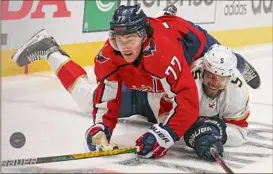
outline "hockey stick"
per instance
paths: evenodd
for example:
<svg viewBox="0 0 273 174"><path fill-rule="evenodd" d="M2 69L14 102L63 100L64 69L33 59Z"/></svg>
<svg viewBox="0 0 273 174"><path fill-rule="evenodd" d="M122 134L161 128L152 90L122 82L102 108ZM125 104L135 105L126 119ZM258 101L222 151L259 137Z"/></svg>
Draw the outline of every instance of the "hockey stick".
<svg viewBox="0 0 273 174"><path fill-rule="evenodd" d="M211 147L211 153L214 158L216 161L216 163L224 169L226 173L233 174L235 173L227 166L225 162L218 153L217 150L213 147Z"/></svg>
<svg viewBox="0 0 273 174"><path fill-rule="evenodd" d="M83 159L90 158L106 156L118 155L119 154L132 153L136 152L136 147L129 147L125 148L122 148L118 149L110 150L95 152L82 153L65 155L57 156L40 157L32 158L19 159L9 160L2 161L2 167L11 167L15 166L32 165L46 163L59 162L66 161Z"/></svg>

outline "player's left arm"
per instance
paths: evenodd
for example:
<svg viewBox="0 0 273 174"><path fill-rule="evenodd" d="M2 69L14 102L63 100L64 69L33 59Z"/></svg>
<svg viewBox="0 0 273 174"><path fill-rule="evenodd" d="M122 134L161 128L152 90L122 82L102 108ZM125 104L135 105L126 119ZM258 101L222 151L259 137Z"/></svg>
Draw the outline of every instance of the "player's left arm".
<svg viewBox="0 0 273 174"><path fill-rule="evenodd" d="M196 85L189 67L185 61L180 60L174 55L170 62L165 71L166 78L160 79L164 89L169 98L173 98L173 107L168 116L163 123L167 125L179 136L177 137L182 137L188 128L197 120L199 112L199 106L198 93Z"/></svg>
<svg viewBox="0 0 273 174"><path fill-rule="evenodd" d="M236 77L231 80L231 85L236 85L234 86L236 87L232 86L230 92L227 97L228 97L226 110L224 112L222 116L227 126L226 132L227 134L227 141L225 145L228 146L239 146L246 142L247 141L246 137L247 133L248 122L247 120L250 114L249 101L249 95L248 90L245 84L239 77Z"/></svg>
<svg viewBox="0 0 273 174"><path fill-rule="evenodd" d="M160 80L165 92L169 98L173 98L173 107L169 114L163 123L158 124L154 124L151 128L136 141L136 145L139 149L137 153L139 155L146 158L158 158L164 156L169 148L177 141L181 140L180 139L187 130L198 118L199 110L198 94L196 85L191 73L190 69L185 60L169 54L169 58L164 59L165 63L163 66L159 65L161 67L160 72L161 77Z"/></svg>

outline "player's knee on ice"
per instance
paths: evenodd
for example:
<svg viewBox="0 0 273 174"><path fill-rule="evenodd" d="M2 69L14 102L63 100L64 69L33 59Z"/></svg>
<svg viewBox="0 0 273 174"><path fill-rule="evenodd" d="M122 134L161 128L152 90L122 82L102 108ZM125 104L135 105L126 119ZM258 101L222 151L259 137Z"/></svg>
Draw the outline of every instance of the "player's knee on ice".
<svg viewBox="0 0 273 174"><path fill-rule="evenodd" d="M227 140L224 146L227 146L234 147L243 145L247 140L247 129L245 128L241 128L235 125L227 123L226 125L227 125L226 131L227 135Z"/></svg>

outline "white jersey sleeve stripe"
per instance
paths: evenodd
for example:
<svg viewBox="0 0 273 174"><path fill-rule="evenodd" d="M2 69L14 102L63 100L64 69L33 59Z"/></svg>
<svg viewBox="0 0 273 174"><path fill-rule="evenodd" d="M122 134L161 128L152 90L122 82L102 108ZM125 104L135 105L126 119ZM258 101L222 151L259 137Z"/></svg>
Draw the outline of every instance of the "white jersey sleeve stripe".
<svg viewBox="0 0 273 174"><path fill-rule="evenodd" d="M171 111L170 112L168 116L165 120L163 124L164 124L164 125L168 123L170 119L175 112L175 110L177 106L177 104L175 100L176 94L171 91L171 87L169 83L168 83L166 78L162 78L164 79L160 79L162 85L166 93L169 98L174 98L173 102L173 106Z"/></svg>
<svg viewBox="0 0 273 174"><path fill-rule="evenodd" d="M101 103L96 104L95 106L97 109L97 111L95 115L95 123L102 122L103 122L102 118L108 111L107 102L116 98L117 97L118 87L118 82L110 82L106 81L104 84L104 88L103 93L101 100Z"/></svg>
<svg viewBox="0 0 273 174"><path fill-rule="evenodd" d="M171 87L169 83L168 83L166 78L162 78L164 79L160 79L160 81L165 91L169 98L171 98L175 96L176 94L171 91Z"/></svg>

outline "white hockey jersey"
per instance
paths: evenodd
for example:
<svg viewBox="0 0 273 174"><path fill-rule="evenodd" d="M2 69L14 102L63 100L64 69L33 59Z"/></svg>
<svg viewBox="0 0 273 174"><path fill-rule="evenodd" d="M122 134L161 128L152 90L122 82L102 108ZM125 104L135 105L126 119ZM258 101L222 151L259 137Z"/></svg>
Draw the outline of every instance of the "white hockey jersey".
<svg viewBox="0 0 273 174"><path fill-rule="evenodd" d="M204 92L202 88L203 88L202 77L202 60L204 59L200 59L194 63L192 67L192 72L195 79L198 90L200 107L200 111L199 115L201 116L210 117L217 116L227 121L232 121L230 120L238 121L243 120L247 113L249 113L249 103L248 105L249 95L247 85L243 79L239 71L235 69L234 75L229 83L227 83L225 89L221 92L219 96L213 99L208 97ZM248 126L242 123L238 123L238 126L244 127Z"/></svg>
<svg viewBox="0 0 273 174"><path fill-rule="evenodd" d="M202 65L203 57L194 62L191 68L192 69L192 73L195 79L198 90L199 97L200 109L199 115L205 117L212 117L216 116L224 119L227 125L227 131L228 139L226 144L231 146L235 146L243 144L246 140L246 129L248 125L247 121L246 121L248 117L250 112L249 107L249 95L247 85L240 73L236 68L234 74L231 78L231 82L227 83L225 89L221 92L219 96L213 99L208 97L203 91L202 74Z"/></svg>
<svg viewBox="0 0 273 174"><path fill-rule="evenodd" d="M214 116L222 118L225 122L227 126L226 132L228 137L225 146L239 146L246 142L247 130L246 128L248 127L247 119L250 113L249 106L249 95L247 85L237 68L230 82L226 84L225 89L221 92L219 96L213 99L208 97L203 91L202 76L202 64L203 58L200 58L193 63L191 69L192 69L192 73L196 83L198 91L200 107L199 116L202 117L214 117ZM165 94L160 94L148 93L148 101L150 106L153 111L159 122L164 122L164 118L169 112L168 108L172 108L172 99L166 99Z"/></svg>

